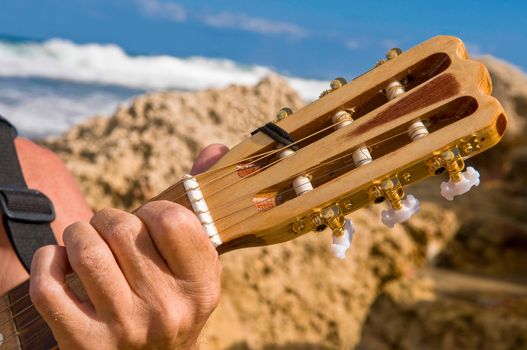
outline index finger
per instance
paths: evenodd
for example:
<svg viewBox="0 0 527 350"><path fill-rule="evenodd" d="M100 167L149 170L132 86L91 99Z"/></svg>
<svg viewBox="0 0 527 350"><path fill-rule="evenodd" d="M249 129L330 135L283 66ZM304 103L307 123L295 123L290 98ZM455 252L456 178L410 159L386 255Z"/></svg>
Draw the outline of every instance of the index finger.
<svg viewBox="0 0 527 350"><path fill-rule="evenodd" d="M167 201L152 201L137 210L135 214L141 219L147 228L157 248L177 278L193 281L215 278L219 275L219 266L218 255L196 216L189 210L175 203Z"/></svg>

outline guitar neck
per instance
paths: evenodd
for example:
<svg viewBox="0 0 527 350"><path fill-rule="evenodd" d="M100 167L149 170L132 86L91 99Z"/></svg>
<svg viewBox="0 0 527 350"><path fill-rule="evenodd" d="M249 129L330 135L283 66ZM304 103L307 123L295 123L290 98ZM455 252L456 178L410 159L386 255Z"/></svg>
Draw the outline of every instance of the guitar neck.
<svg viewBox="0 0 527 350"><path fill-rule="evenodd" d="M0 350L30 349L41 350L47 350L57 348L57 344L53 336L51 331L44 320L37 311L30 300L29 293L29 281L26 281L0 298Z"/></svg>

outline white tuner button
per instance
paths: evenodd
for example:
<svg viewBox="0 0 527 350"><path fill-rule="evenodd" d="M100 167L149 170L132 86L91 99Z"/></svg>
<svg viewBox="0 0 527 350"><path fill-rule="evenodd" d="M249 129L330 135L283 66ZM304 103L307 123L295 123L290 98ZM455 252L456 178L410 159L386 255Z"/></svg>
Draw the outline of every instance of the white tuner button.
<svg viewBox="0 0 527 350"><path fill-rule="evenodd" d="M382 211L381 215L382 223L391 228L393 228L396 223L402 223L406 221L413 215L419 211L419 201L415 197L411 195L407 195L405 200L403 201L403 205L401 209L397 210L393 209L392 204L388 204L389 208Z"/></svg>
<svg viewBox="0 0 527 350"><path fill-rule="evenodd" d="M344 232L341 236L337 236L333 235L332 251L335 257L341 259L346 259L346 251L350 248L353 236L355 229L351 220L346 218L344 228Z"/></svg>
<svg viewBox="0 0 527 350"><path fill-rule="evenodd" d="M466 171L461 174L461 180L457 182L453 182L451 178L448 182L442 182L440 187L441 191L441 195L448 200L453 200L455 196L463 194L467 192L474 186L478 186L480 182L480 176L479 172L472 167L467 167Z"/></svg>

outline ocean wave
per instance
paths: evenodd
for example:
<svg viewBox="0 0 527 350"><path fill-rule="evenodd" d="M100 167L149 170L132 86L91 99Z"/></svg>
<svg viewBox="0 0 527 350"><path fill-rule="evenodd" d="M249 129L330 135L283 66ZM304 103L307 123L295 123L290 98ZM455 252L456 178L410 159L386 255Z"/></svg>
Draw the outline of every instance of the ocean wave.
<svg viewBox="0 0 527 350"><path fill-rule="evenodd" d="M78 44L62 39L51 39L43 42L20 42L0 41L0 76L9 77L34 77L65 80L88 83L116 85L140 89L168 89L195 90L213 87L220 88L233 83L247 85L253 85L265 76L274 72L271 68L255 65L242 65L227 59L222 59L198 57L182 58L164 55L160 56L131 56L118 46L111 44ZM327 82L293 77L285 77L305 100L314 100L322 90L328 86Z"/></svg>

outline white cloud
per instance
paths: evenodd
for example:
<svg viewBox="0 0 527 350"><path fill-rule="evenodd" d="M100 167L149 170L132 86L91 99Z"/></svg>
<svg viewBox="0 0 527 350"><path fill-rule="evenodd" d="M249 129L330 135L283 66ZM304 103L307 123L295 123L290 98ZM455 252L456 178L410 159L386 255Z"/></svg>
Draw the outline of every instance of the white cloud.
<svg viewBox="0 0 527 350"><path fill-rule="evenodd" d="M355 39L350 39L345 42L346 49L347 48L351 50L355 50L359 48L360 47L360 43L359 40Z"/></svg>
<svg viewBox="0 0 527 350"><path fill-rule="evenodd" d="M147 16L162 18L177 22L184 22L187 18L188 15L186 9L181 5L175 2L163 2L159 0L135 0L139 6L144 12Z"/></svg>
<svg viewBox="0 0 527 350"><path fill-rule="evenodd" d="M306 37L308 34L307 30L293 23L272 20L250 16L244 13L224 12L204 14L196 12L186 8L180 4L173 1L153 0L135 0L137 5L144 15L151 17L160 18L178 22L183 22L190 18L191 19L211 27L220 28L228 28L268 35L286 35L299 38Z"/></svg>
<svg viewBox="0 0 527 350"><path fill-rule="evenodd" d="M201 19L204 23L210 26L220 28L229 28L269 35L276 35L283 34L295 37L304 37L308 35L308 32L304 29L292 23L280 21L275 21L262 18L252 17L242 13L221 12L219 13L206 15Z"/></svg>

